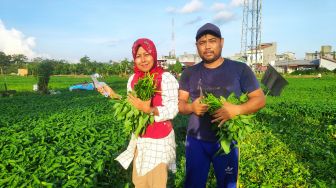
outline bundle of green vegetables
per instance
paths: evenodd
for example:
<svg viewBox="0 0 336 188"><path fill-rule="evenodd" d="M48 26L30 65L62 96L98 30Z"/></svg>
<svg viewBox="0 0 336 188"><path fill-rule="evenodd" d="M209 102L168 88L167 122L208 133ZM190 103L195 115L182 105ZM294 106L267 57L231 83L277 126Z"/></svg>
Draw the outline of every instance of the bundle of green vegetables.
<svg viewBox="0 0 336 188"><path fill-rule="evenodd" d="M249 115L238 115L231 119L227 120L224 124L219 127L216 126L217 134L219 141L221 145L221 149L219 153L222 149L226 155L231 151L230 146L233 141L240 143L245 137L248 133L252 131L251 127L250 127L255 119L255 115L251 114ZM232 104L238 105L247 102L248 98L247 94L242 94L238 99L233 92L227 98L221 97L217 97L210 93L202 99L202 103L209 105L208 113L213 114L217 110L222 107L224 102L228 102ZM237 146L237 144L234 145Z"/></svg>
<svg viewBox="0 0 336 188"><path fill-rule="evenodd" d="M113 107L115 111L114 116L119 121L123 122L126 135L130 135L132 132L137 137L144 134L147 126L148 125L154 122L154 116L150 116L150 115L139 110L134 107L127 101L127 97L122 97L121 101L117 101ZM154 79L154 75L147 73L144 77L139 79L137 83L134 86L134 90L130 93L133 95L144 101L150 100L156 91L156 83Z"/></svg>

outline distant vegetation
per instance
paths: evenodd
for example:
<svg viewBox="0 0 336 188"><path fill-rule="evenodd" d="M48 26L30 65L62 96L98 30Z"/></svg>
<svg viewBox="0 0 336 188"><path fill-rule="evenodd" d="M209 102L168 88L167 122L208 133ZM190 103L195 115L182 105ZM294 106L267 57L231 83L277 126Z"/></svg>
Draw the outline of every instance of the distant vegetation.
<svg viewBox="0 0 336 188"><path fill-rule="evenodd" d="M38 65L42 63L48 63L52 68L52 75L89 75L97 72L98 73L105 76L118 75L127 75L133 72L133 61L129 61L128 59L125 59L120 62L111 62L113 61L105 62L101 62L93 61L87 56L82 57L79 63L75 64L69 62L65 60L58 60L50 59L36 58L32 60L28 60L28 58L22 54L8 55L0 51L0 74L16 74L19 68L28 68L28 75L36 75L37 71Z"/></svg>
<svg viewBox="0 0 336 188"><path fill-rule="evenodd" d="M39 64L44 63L50 65L52 69L51 75L90 75L94 73L98 73L104 76L113 76L111 75L125 76L133 73L134 62L125 58L125 59L119 62L115 62L111 61L107 62L102 62L92 61L87 55L81 58L79 63L74 64L69 62L65 60L58 60L50 59L36 58L30 61L25 55L19 54L11 55L7 55L0 51L0 74L17 74L18 69L24 68L28 69L28 75L32 75L37 76L37 71ZM169 65L168 70L176 75L182 72L182 66L180 62L178 62L174 65Z"/></svg>
<svg viewBox="0 0 336 188"><path fill-rule="evenodd" d="M294 75L315 75L320 73L323 74L336 74L336 69L335 69L332 71L329 70L325 68L317 68L319 69L315 69L299 70L295 71L289 74Z"/></svg>

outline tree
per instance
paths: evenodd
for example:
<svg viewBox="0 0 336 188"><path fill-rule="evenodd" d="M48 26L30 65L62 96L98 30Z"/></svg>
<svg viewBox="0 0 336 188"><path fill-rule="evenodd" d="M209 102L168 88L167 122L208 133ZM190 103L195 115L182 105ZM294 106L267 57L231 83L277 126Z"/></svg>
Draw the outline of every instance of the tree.
<svg viewBox="0 0 336 188"><path fill-rule="evenodd" d="M49 80L53 70L53 67L51 62L47 60L46 60L41 63L38 64L37 68L38 86L39 91L40 91L44 94L49 94L48 87Z"/></svg>
<svg viewBox="0 0 336 188"><path fill-rule="evenodd" d="M11 57L11 61L15 64L21 64L19 65L25 64L28 60L28 59L25 55L21 54L13 54Z"/></svg>
<svg viewBox="0 0 336 188"><path fill-rule="evenodd" d="M121 75L126 75L132 72L134 63L127 60L129 59L126 58L120 62L119 65L119 69L118 74Z"/></svg>
<svg viewBox="0 0 336 188"><path fill-rule="evenodd" d="M3 52L0 51L0 70L1 74L5 74L10 64L11 56L7 55Z"/></svg>
<svg viewBox="0 0 336 188"><path fill-rule="evenodd" d="M85 66L90 63L91 63L90 58L89 57L85 55L85 56L80 59L80 64L83 64Z"/></svg>
<svg viewBox="0 0 336 188"><path fill-rule="evenodd" d="M168 70L173 74L176 76L178 76L182 71L182 64L178 61L175 62L177 63L170 65L169 64Z"/></svg>

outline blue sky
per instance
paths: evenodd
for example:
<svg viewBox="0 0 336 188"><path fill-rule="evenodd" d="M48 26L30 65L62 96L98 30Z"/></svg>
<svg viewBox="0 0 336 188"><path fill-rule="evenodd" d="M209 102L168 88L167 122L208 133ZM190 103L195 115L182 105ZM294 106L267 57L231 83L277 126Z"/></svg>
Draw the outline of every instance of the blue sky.
<svg viewBox="0 0 336 188"><path fill-rule="evenodd" d="M196 53L195 42L195 34L198 28L205 23L210 22L216 23L220 28L225 39L225 46L223 50L223 56L230 56L240 51L242 12L242 0L224 0L220 1L202 0L134 0L122 1L112 0L5 0L0 0L0 50L8 54L23 53L29 57L40 56L57 59L63 59L75 62L85 55L89 56L93 60L99 61L120 60L124 58L131 58L131 45L137 38L144 37L152 39L157 47L159 56L168 54L172 46L171 38L172 32L172 20L174 17L175 43L176 54L181 56L184 52ZM330 0L319 1L313 0L263 0L262 15L262 42L277 42L278 53L289 51L296 53L297 58L303 58L305 52L313 52L320 49L320 45L331 45L336 51L336 31L334 26L336 17L336 0Z"/></svg>

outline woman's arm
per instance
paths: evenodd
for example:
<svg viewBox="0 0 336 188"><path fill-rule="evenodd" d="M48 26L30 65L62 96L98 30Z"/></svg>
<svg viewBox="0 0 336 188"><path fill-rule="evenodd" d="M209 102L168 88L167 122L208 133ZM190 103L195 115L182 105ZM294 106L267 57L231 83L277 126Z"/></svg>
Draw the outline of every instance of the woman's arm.
<svg viewBox="0 0 336 188"><path fill-rule="evenodd" d="M171 74L167 72L164 72L162 76L161 86L162 94L162 106L155 107L154 112L155 117L154 117L156 122L164 121L172 119L177 115L178 111L178 91L179 85L175 77Z"/></svg>

